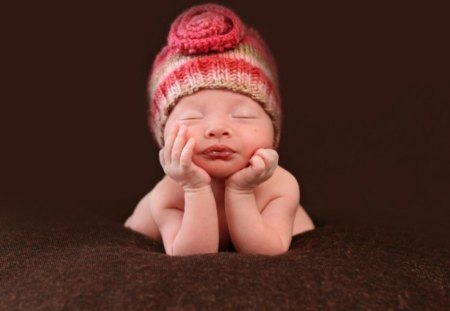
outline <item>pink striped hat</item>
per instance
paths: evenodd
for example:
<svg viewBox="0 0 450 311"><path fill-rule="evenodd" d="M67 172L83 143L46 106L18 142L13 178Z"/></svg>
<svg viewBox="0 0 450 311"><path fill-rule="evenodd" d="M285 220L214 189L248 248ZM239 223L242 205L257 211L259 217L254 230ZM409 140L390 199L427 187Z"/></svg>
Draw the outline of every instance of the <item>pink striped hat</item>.
<svg viewBox="0 0 450 311"><path fill-rule="evenodd" d="M278 146L280 136L281 118L281 107L277 76L276 64L267 46L255 30L246 26L232 10L215 4L205 4L190 8L177 17L172 24L168 37L167 43L157 55L149 76L148 93L150 103L149 116L149 123L158 144L162 147L164 143L163 138L164 128L170 113L181 97L194 93L202 89L225 89L246 95L258 102L271 118L274 128L274 147Z"/></svg>

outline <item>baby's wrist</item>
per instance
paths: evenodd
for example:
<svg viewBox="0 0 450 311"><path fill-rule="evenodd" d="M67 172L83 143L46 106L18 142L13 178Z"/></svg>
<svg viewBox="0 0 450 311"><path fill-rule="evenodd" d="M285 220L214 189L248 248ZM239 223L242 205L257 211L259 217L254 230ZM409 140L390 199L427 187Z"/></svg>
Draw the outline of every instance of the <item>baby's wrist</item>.
<svg viewBox="0 0 450 311"><path fill-rule="evenodd" d="M240 195L253 194L254 192L255 187L242 187L234 185L228 184L230 185L226 185L226 192L230 194L236 194Z"/></svg>
<svg viewBox="0 0 450 311"><path fill-rule="evenodd" d="M208 184L194 185L182 185L183 191L186 193L200 193L205 191L209 191L211 190L211 186L209 182Z"/></svg>

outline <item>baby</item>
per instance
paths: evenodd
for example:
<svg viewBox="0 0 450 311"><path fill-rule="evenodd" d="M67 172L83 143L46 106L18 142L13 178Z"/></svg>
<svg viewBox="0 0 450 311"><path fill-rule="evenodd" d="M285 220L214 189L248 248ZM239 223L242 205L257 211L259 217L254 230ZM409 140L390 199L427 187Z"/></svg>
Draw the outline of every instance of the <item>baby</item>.
<svg viewBox="0 0 450 311"><path fill-rule="evenodd" d="M138 204L133 213L125 222L125 226L163 243L166 253L170 255L184 255L210 253L232 249L244 253L273 255L285 253L289 248L292 236L315 228L311 220L299 203L300 197L299 185L295 177L278 165L278 155L276 151L280 136L281 111L275 63L267 47L256 31L246 26L230 9L214 4L194 6L183 13L173 22L168 37L168 43L156 57L150 76L149 88L150 108L150 126L161 149L159 154L160 162L166 175Z"/></svg>

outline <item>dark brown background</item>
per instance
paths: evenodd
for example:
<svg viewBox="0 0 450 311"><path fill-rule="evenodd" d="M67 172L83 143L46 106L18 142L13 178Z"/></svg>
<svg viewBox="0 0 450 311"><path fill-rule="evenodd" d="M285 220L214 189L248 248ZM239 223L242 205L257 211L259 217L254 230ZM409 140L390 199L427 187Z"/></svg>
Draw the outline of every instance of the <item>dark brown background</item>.
<svg viewBox="0 0 450 311"><path fill-rule="evenodd" d="M282 138L279 150L281 164L296 175L301 183L302 203L318 224L348 221L388 223L439 232L449 224L450 154L449 139L450 127L448 17L443 7L414 6L410 3L363 6L359 4L297 4L293 1L220 1L235 10L246 23L257 28L268 43L279 64L284 114ZM3 207L49 210L55 208L66 211L86 209L120 222L129 215L138 201L162 175L157 158L157 149L149 133L146 121L146 81L153 58L164 43L171 21L182 11L198 1L173 1L130 3L61 4L56 2L30 3L3 9L2 45L1 145L0 200Z"/></svg>

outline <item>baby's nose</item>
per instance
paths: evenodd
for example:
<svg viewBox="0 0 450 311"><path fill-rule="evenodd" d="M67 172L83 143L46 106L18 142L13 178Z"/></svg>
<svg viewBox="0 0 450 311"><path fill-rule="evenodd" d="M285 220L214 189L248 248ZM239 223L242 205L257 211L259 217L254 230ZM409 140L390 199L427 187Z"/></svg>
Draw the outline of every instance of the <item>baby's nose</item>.
<svg viewBox="0 0 450 311"><path fill-rule="evenodd" d="M205 136L208 138L214 138L227 137L231 136L231 132L227 127L220 125L211 125L205 132Z"/></svg>

